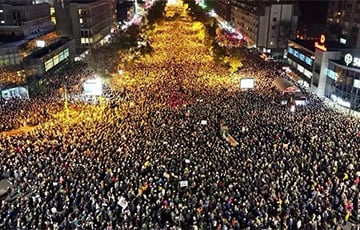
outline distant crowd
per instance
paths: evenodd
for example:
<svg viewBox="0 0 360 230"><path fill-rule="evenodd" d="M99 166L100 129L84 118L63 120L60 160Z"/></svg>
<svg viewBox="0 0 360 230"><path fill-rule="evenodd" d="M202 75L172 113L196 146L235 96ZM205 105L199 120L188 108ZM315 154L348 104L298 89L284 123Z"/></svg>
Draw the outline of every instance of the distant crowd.
<svg viewBox="0 0 360 230"><path fill-rule="evenodd" d="M243 65L240 73L253 75L256 79L256 89L244 92L221 84L215 79L221 79L228 74L227 70L211 62L171 59L160 62L146 62L134 64L126 71L136 83L118 88L109 84L103 96L107 99L103 106L69 101L69 106L78 113L77 122L68 125L60 123L45 128L44 124L52 119L51 115L64 110L64 99L59 91L60 87L67 87L69 94L75 94L83 80L92 76L92 71L79 67L49 81L47 94L24 101L2 102L1 118L2 130L14 129L24 124L41 125L24 134L12 135L2 135L0 141L0 177L13 183L11 191L1 202L0 228L9 229L230 229L342 229L345 225L355 221L358 215L360 170L359 163L360 135L360 120L342 116L327 107L315 96L306 93L309 102L307 106L297 106L295 112L279 103L280 95L270 84L281 73L279 64L266 62L244 50ZM229 132L240 145L233 147L220 135L220 123L229 126Z"/></svg>

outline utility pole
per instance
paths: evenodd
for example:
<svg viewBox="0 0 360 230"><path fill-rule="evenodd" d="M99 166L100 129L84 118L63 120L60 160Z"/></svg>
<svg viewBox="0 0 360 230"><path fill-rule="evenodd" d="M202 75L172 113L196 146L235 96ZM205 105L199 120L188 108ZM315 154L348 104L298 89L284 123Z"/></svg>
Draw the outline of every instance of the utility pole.
<svg viewBox="0 0 360 230"><path fill-rule="evenodd" d="M68 102L67 89L65 85L64 90L64 97L65 101L64 103L64 107L66 111L66 122L70 121L69 120L69 115Z"/></svg>

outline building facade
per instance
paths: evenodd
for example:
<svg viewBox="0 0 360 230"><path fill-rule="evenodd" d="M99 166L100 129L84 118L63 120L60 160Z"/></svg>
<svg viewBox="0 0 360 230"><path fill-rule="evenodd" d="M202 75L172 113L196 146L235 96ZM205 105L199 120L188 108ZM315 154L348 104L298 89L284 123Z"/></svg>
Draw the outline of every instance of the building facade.
<svg viewBox="0 0 360 230"><path fill-rule="evenodd" d="M288 62L292 69L301 79L306 84L302 84L320 97L324 97L341 106L354 110L360 111L360 50L356 49L350 48L336 41L321 41L307 40L289 40L288 46L286 54Z"/></svg>
<svg viewBox="0 0 360 230"><path fill-rule="evenodd" d="M38 33L44 31L44 32L53 30L53 25L50 20L50 13L49 4L45 3L37 4L32 4L32 2L26 1L9 1L2 1L0 4L0 42L7 42L11 41L20 40Z"/></svg>
<svg viewBox="0 0 360 230"><path fill-rule="evenodd" d="M231 24L241 33L245 36L250 47L255 47L265 53L271 53L282 52L287 46L287 42L289 38L293 38L296 36L296 32L298 20L298 14L297 5L292 1L233 1L231 4Z"/></svg>
<svg viewBox="0 0 360 230"><path fill-rule="evenodd" d="M307 46L303 44L304 40L289 40L288 49L287 47L286 54L287 60L290 65L294 71L298 73L298 75L302 76L302 78L300 79L293 79L305 87L310 87L311 81L312 81L314 61L315 57L315 51Z"/></svg>
<svg viewBox="0 0 360 230"><path fill-rule="evenodd" d="M59 37L56 32L52 32L41 35L42 34L36 34L36 37L29 39L24 39L19 41L11 42L0 44L0 66L15 68L21 68L22 66L23 59L40 49L44 47L48 46L57 41Z"/></svg>
<svg viewBox="0 0 360 230"><path fill-rule="evenodd" d="M55 2L55 11L57 23L56 24L56 28L61 36L72 37L75 41L76 48L79 50L83 50L95 46L105 37L110 34L112 23L112 18L110 2L109 0L98 0L68 1L64 0Z"/></svg>
<svg viewBox="0 0 360 230"><path fill-rule="evenodd" d="M28 77L40 77L54 68L60 65L65 62L71 62L75 51L75 44L73 39L69 38L59 38L57 41L32 53L24 59L24 69L26 70Z"/></svg>
<svg viewBox="0 0 360 230"><path fill-rule="evenodd" d="M360 1L348 0L330 0L328 7L327 22L330 30L339 41L348 46L354 48L360 48Z"/></svg>
<svg viewBox="0 0 360 230"><path fill-rule="evenodd" d="M231 21L231 0L216 0L218 1L214 1L214 9L215 9L217 14L225 20L227 21Z"/></svg>
<svg viewBox="0 0 360 230"><path fill-rule="evenodd" d="M360 111L360 50L350 50L348 51L344 51L340 53L340 58L336 60L330 60L328 66L326 74L326 81L324 93L326 97L339 104L357 111Z"/></svg>

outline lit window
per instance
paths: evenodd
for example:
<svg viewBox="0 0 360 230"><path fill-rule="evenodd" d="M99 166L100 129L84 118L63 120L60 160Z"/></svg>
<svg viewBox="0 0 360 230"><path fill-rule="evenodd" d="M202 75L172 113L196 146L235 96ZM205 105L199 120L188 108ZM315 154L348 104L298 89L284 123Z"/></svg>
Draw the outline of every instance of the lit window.
<svg viewBox="0 0 360 230"><path fill-rule="evenodd" d="M78 9L78 15L81 16L85 16L86 12L86 10L84 9Z"/></svg>
<svg viewBox="0 0 360 230"><path fill-rule="evenodd" d="M79 20L80 24L83 24L83 19L81 17Z"/></svg>
<svg viewBox="0 0 360 230"><path fill-rule="evenodd" d="M3 11L4 10L0 9L0 13L3 13Z"/></svg>
<svg viewBox="0 0 360 230"><path fill-rule="evenodd" d="M3 20L2 19L1 24L4 24L6 22Z"/></svg>

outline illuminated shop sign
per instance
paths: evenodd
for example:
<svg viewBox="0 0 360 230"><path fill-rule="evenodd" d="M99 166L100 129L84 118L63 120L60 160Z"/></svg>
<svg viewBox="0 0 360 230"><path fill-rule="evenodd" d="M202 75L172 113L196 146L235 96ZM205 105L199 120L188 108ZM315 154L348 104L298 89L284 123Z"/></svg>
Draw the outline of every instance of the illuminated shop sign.
<svg viewBox="0 0 360 230"><path fill-rule="evenodd" d="M307 56L300 52L290 47L288 47L288 53L289 53L298 59L304 62L310 66L312 66L313 63L313 59L312 58Z"/></svg>
<svg viewBox="0 0 360 230"><path fill-rule="evenodd" d="M344 61L347 66L349 66L349 64L350 64L355 67L360 67L360 58L358 57L354 57L352 54L348 53L344 56Z"/></svg>
<svg viewBox="0 0 360 230"><path fill-rule="evenodd" d="M327 76L332 79L336 81L337 79L337 73L336 73L330 69L327 69Z"/></svg>
<svg viewBox="0 0 360 230"><path fill-rule="evenodd" d="M324 42L325 44L326 37L325 39L325 35L322 34L320 38L320 41L319 42L315 42L315 48L316 48L323 51L327 51L327 47L326 49Z"/></svg>
<svg viewBox="0 0 360 230"><path fill-rule="evenodd" d="M312 77L312 72L311 72L306 69L305 68L303 74L307 77L311 79Z"/></svg>

